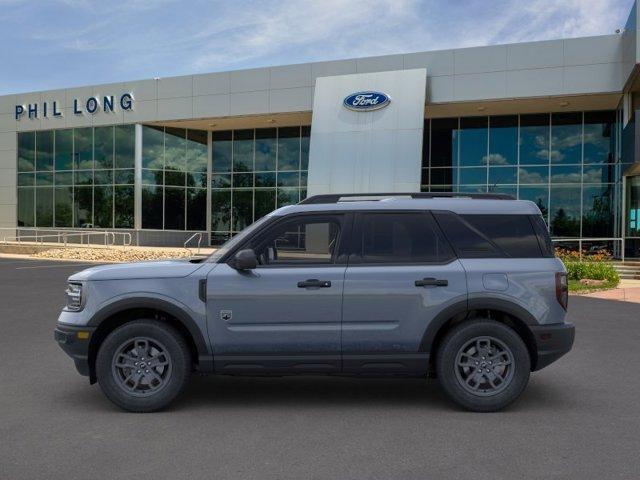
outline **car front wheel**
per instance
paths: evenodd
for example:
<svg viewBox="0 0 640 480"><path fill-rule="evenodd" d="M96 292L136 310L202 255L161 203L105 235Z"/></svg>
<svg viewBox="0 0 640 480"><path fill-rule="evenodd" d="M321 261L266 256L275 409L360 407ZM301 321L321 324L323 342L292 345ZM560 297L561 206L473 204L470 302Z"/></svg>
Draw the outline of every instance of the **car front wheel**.
<svg viewBox="0 0 640 480"><path fill-rule="evenodd" d="M152 320L136 320L117 328L107 336L101 345L96 360L96 373L98 382L105 395L115 404L123 409L134 412L152 412L166 407L180 394L186 385L191 369L191 362L189 349L182 335L171 326Z"/></svg>
<svg viewBox="0 0 640 480"><path fill-rule="evenodd" d="M461 323L448 332L441 344L436 359L436 367L439 381L445 394L458 405L468 410L482 412L496 411L505 408L517 399L526 387L530 374L530 357L526 346L518 334L508 326L493 320L485 319L476 319Z"/></svg>

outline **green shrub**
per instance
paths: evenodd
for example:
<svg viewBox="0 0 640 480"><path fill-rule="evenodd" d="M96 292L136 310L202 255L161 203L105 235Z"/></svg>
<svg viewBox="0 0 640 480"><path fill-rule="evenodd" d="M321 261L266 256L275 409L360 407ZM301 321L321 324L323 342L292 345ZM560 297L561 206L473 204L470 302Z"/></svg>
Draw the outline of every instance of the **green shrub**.
<svg viewBox="0 0 640 480"><path fill-rule="evenodd" d="M566 262L567 274L569 280L579 280L584 279L605 280L617 284L619 281L619 276L617 272L611 264L602 262Z"/></svg>

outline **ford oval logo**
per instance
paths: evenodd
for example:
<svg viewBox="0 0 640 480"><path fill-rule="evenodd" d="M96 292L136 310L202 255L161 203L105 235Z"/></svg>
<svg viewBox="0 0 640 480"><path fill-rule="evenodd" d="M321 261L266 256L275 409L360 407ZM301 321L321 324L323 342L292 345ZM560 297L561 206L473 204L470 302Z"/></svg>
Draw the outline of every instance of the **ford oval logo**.
<svg viewBox="0 0 640 480"><path fill-rule="evenodd" d="M360 92L357 92L347 96L344 100L343 103L346 108L357 111L368 111L380 109L388 105L391 100L389 96L383 93L374 91L364 91Z"/></svg>

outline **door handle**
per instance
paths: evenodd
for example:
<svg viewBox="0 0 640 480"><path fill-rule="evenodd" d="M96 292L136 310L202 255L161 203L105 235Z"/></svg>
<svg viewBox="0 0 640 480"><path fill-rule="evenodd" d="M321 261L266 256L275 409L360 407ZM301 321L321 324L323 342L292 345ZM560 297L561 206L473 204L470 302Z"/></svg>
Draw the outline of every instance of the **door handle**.
<svg viewBox="0 0 640 480"><path fill-rule="evenodd" d="M426 278L421 279L423 280L416 280L415 282L415 286L417 287L434 286L441 287L448 286L448 280L444 279Z"/></svg>
<svg viewBox="0 0 640 480"><path fill-rule="evenodd" d="M298 282L297 284L298 288L308 288L312 287L319 288L327 288L331 287L331 281L326 281L315 279L306 279L308 280Z"/></svg>

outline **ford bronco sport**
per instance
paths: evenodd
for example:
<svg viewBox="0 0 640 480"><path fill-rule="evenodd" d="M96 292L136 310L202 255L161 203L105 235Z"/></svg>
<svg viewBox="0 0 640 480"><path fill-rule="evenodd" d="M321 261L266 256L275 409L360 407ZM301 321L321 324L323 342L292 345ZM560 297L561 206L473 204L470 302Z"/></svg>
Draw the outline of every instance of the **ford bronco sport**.
<svg viewBox="0 0 640 480"><path fill-rule="evenodd" d="M58 320L54 338L73 359L78 371L100 385L105 395L120 408L140 413L167 407L183 390L192 371L228 375L287 375L436 376L446 396L463 408L475 411L498 411L515 401L526 387L531 372L542 369L570 350L574 337L574 325L565 321L568 296L566 271L561 261L555 257L541 212L534 203L494 194L394 194L320 195L274 211L235 236L206 259L147 262L93 267L70 276L66 292L67 302Z"/></svg>

